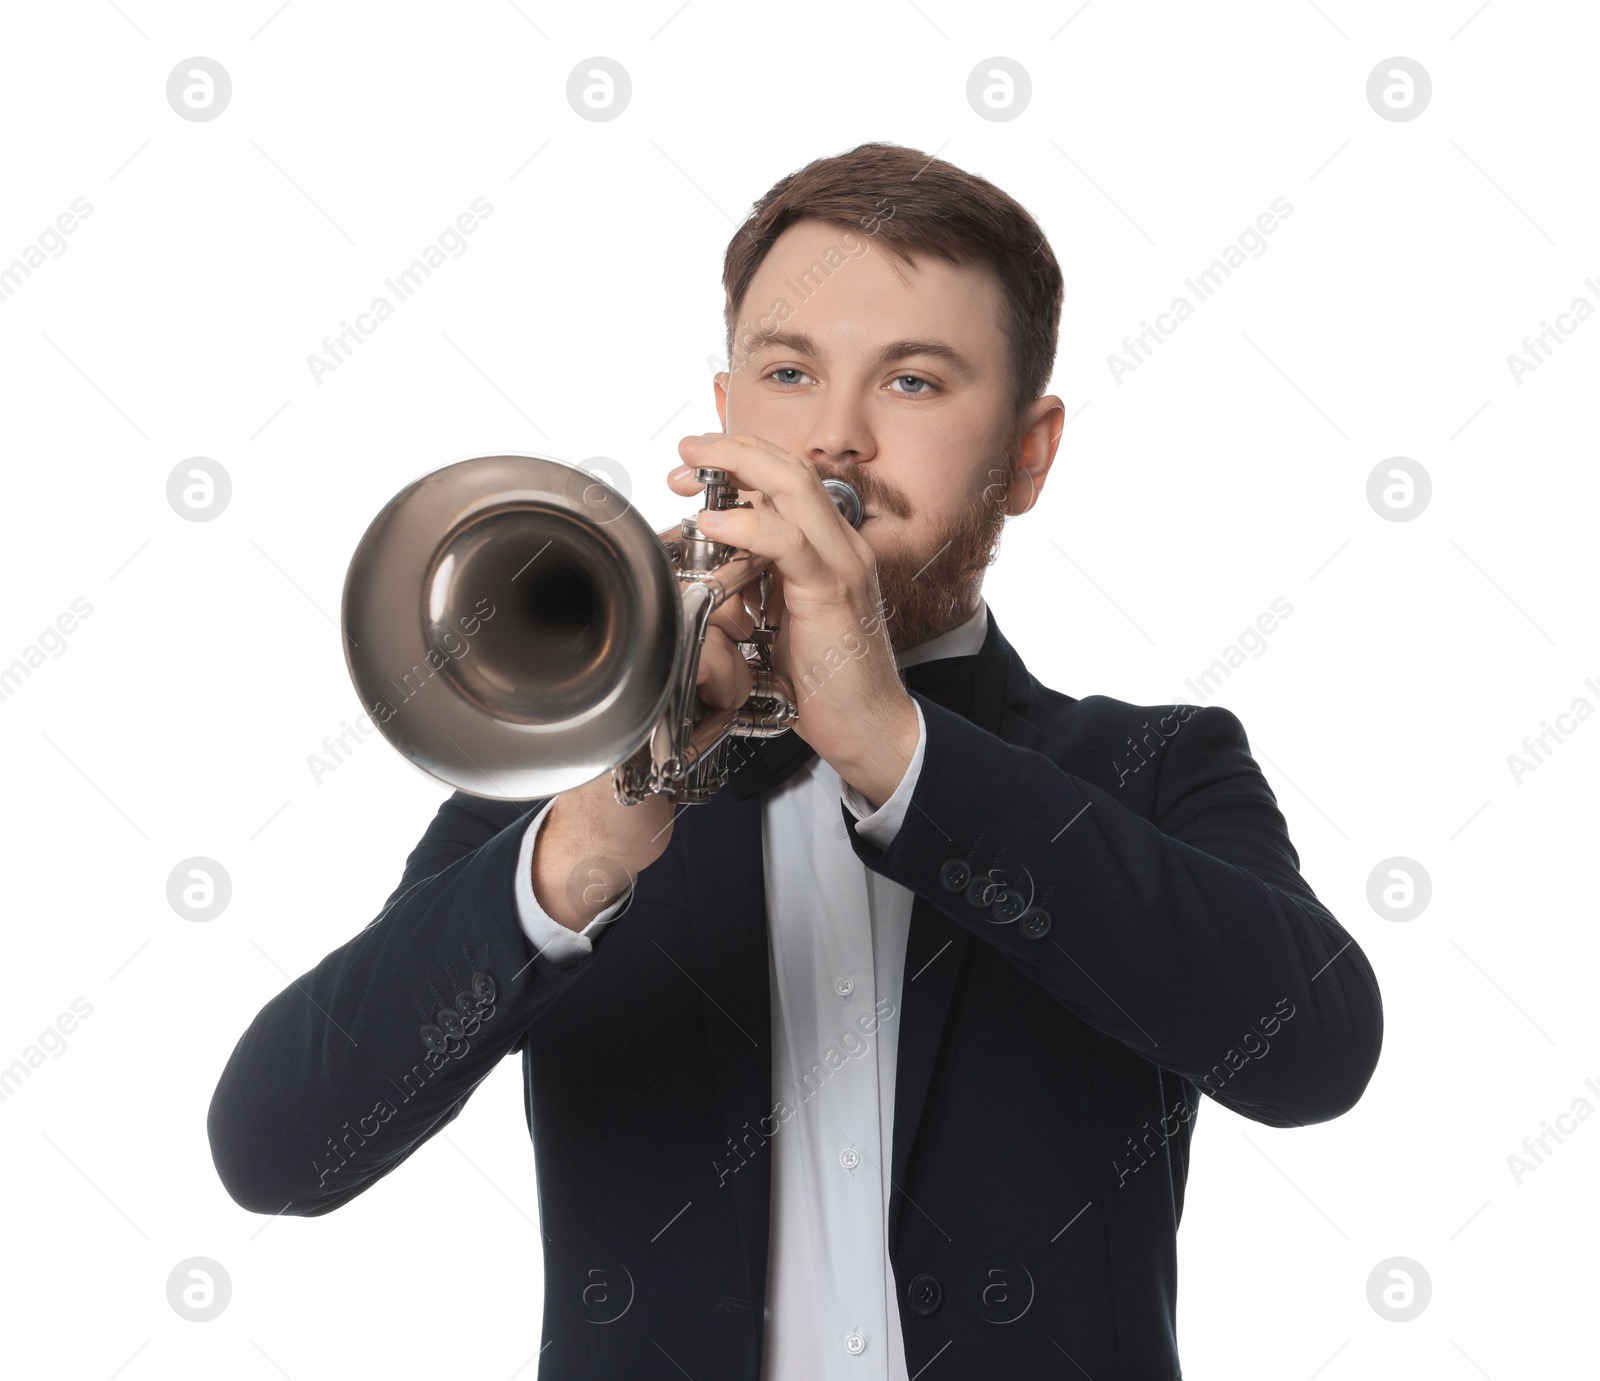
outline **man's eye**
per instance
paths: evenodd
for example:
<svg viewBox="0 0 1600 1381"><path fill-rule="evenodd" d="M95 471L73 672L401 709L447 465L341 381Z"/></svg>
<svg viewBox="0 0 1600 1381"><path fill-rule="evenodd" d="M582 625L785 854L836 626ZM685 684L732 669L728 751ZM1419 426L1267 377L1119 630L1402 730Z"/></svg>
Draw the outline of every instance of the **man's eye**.
<svg viewBox="0 0 1600 1381"><path fill-rule="evenodd" d="M902 383L910 386L905 389L896 389L910 396L924 396L934 391L934 385L929 381L915 375L907 374L896 377L892 382L898 384Z"/></svg>
<svg viewBox="0 0 1600 1381"><path fill-rule="evenodd" d="M770 372L767 377L785 386L793 386L807 377L802 371L793 367L780 367ZM795 376L793 377L781 377L779 376Z"/></svg>

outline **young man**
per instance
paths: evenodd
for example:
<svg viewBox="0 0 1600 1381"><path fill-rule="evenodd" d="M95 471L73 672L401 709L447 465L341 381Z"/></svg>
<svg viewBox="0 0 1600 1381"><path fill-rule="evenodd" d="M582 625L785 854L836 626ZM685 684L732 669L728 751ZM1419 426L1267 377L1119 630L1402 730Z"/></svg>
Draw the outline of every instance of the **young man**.
<svg viewBox="0 0 1600 1381"><path fill-rule="evenodd" d="M714 535L773 559L783 615L773 662L798 688L796 731L763 744L723 792L697 810L616 804L608 775L550 800L495 803L457 793L439 809L382 915L264 1007L233 1052L210 1109L212 1152L230 1194L251 1211L322 1215L364 1191L456 1116L476 1084L507 1052L521 1052L546 1242L541 1378L685 1375L761 1381L999 1375L1177 1378L1175 1242L1193 1125L1202 1092L1256 1121L1288 1127L1337 1117L1360 1098L1381 1048L1381 998L1366 958L1301 877L1284 821L1235 715L1220 707L1146 706L1059 694L1033 679L983 603L980 584L1005 516L1030 510L1050 473L1064 414L1048 384L1063 293L1057 262L1029 213L987 181L911 149L868 144L785 177L755 206L724 261L730 364L714 386L723 433L684 439L671 488L692 495L692 465L725 468L754 506L727 514ZM734 643L749 619L724 609L707 641L700 695L709 705L741 704L750 678ZM853 531L821 488L835 474L859 487L868 517ZM626 874L625 895L589 882Z"/></svg>

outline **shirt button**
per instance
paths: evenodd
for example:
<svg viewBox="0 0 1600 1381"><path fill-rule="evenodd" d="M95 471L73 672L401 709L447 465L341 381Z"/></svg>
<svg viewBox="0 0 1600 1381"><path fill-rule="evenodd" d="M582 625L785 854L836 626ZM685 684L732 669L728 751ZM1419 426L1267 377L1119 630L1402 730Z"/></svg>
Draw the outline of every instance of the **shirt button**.
<svg viewBox="0 0 1600 1381"><path fill-rule="evenodd" d="M848 977L842 977L836 981L836 990L840 996L849 996L853 991L854 987L854 983L852 979Z"/></svg>
<svg viewBox="0 0 1600 1381"><path fill-rule="evenodd" d="M866 1345L865 1340L858 1332L851 1332L845 1340L846 1350L853 1355L860 1355L864 1350Z"/></svg>
<svg viewBox="0 0 1600 1381"><path fill-rule="evenodd" d="M845 839L847 832L846 827L843 821L839 820L834 823L833 828L834 837L839 840Z"/></svg>
<svg viewBox="0 0 1600 1381"><path fill-rule="evenodd" d="M840 1163L847 1170L853 1170L860 1164L860 1154L854 1147L847 1147L840 1154Z"/></svg>

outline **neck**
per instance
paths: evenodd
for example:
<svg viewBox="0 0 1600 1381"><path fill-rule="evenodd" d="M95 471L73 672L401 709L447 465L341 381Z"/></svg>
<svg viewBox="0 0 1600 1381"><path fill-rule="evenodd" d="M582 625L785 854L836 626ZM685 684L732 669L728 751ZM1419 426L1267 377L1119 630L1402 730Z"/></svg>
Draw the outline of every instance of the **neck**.
<svg viewBox="0 0 1600 1381"><path fill-rule="evenodd" d="M980 596L967 616L941 633L914 646L895 653L896 665L901 669L921 662L976 653L983 644L987 631L987 608Z"/></svg>

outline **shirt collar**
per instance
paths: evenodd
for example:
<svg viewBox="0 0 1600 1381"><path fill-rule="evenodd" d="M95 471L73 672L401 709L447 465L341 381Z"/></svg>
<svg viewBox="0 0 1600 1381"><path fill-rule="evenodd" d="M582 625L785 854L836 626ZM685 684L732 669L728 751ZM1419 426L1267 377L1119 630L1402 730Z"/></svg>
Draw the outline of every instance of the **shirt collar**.
<svg viewBox="0 0 1600 1381"><path fill-rule="evenodd" d="M913 647L895 653L896 666L901 668L929 661L951 657L976 654L982 648L987 634L988 614L986 601L980 600L979 608L971 618L955 628Z"/></svg>

